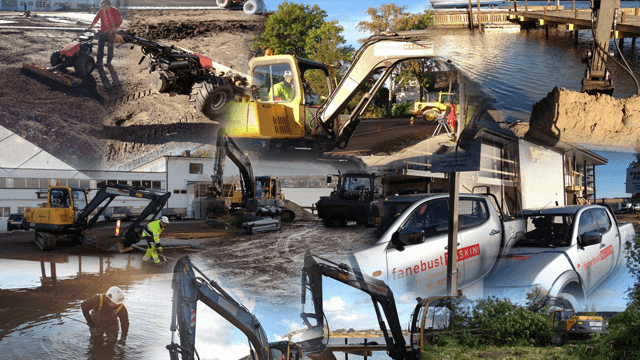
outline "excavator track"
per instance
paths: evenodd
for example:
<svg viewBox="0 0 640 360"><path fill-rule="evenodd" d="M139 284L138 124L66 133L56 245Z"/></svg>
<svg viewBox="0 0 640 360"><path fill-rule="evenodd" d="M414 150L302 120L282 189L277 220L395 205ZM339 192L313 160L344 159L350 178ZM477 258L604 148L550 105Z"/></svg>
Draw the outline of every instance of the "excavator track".
<svg viewBox="0 0 640 360"><path fill-rule="evenodd" d="M83 245L91 247L97 247L97 237L86 232L79 235L78 236L78 241Z"/></svg>
<svg viewBox="0 0 640 360"><path fill-rule="evenodd" d="M108 106L111 107L124 104L133 101L141 99L150 96L157 94L151 90L153 89L146 89L146 90L130 93L109 101Z"/></svg>
<svg viewBox="0 0 640 360"><path fill-rule="evenodd" d="M55 237L53 234L45 232L40 232L36 231L35 234L35 241L38 246L41 250L46 251L53 249L55 246Z"/></svg>

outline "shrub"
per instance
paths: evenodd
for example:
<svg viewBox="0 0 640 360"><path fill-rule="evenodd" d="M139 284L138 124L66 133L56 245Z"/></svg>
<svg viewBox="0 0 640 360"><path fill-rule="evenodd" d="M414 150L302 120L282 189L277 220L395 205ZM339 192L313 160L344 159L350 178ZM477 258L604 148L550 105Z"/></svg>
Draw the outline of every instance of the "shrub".
<svg viewBox="0 0 640 360"><path fill-rule="evenodd" d="M410 102L400 103L393 104L392 109L392 117L397 118L408 117L412 116L411 115L410 111L414 108L414 103L415 102L411 101Z"/></svg>

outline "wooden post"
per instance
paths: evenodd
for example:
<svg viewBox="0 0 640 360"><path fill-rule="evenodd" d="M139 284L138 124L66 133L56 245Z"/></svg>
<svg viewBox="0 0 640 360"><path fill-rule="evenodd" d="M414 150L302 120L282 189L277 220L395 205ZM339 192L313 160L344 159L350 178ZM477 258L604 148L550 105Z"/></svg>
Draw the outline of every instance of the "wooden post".
<svg viewBox="0 0 640 360"><path fill-rule="evenodd" d="M514 0L514 11L516 12L518 11L517 4L517 0Z"/></svg>
<svg viewBox="0 0 640 360"><path fill-rule="evenodd" d="M480 1L481 0L477 0L477 25L480 30L481 20Z"/></svg>
<svg viewBox="0 0 640 360"><path fill-rule="evenodd" d="M345 352L345 360L348 360L348 354L349 353ZM348 343L348 341L346 337L345 339L345 345L349 344Z"/></svg>
<svg viewBox="0 0 640 360"><path fill-rule="evenodd" d="M578 42L578 30L574 30L574 42L577 46Z"/></svg>
<svg viewBox="0 0 640 360"><path fill-rule="evenodd" d="M458 274L457 253L458 231L458 217L459 195L459 186L460 184L458 174L454 172L449 172L450 187L450 197L449 202L450 206L449 213L449 223L450 227L448 233L447 262L447 273L446 294L450 296L457 296L458 292Z"/></svg>
<svg viewBox="0 0 640 360"><path fill-rule="evenodd" d="M576 10L575 7L575 0L572 0L572 10Z"/></svg>
<svg viewBox="0 0 640 360"><path fill-rule="evenodd" d="M547 11L549 11L547 9L549 8L545 7L544 10L544 15L547 15Z"/></svg>
<svg viewBox="0 0 640 360"><path fill-rule="evenodd" d="M627 14L628 13L624 12L623 11L621 19L621 23L626 23L626 20Z"/></svg>
<svg viewBox="0 0 640 360"><path fill-rule="evenodd" d="M364 346L366 347L368 343L368 341L366 337L364 340ZM368 358L366 354L367 354L367 351L365 350L364 360L367 360Z"/></svg>
<svg viewBox="0 0 640 360"><path fill-rule="evenodd" d="M640 8L635 8L635 14L633 15L638 16L640 15Z"/></svg>
<svg viewBox="0 0 640 360"><path fill-rule="evenodd" d="M550 6L550 0L547 0L548 3L547 6Z"/></svg>
<svg viewBox="0 0 640 360"><path fill-rule="evenodd" d="M473 29L473 19L472 4L471 0L469 0L469 25L470 29Z"/></svg>
<svg viewBox="0 0 640 360"><path fill-rule="evenodd" d="M578 17L578 13L579 13L577 8L576 10L575 8L575 16L576 20Z"/></svg>
<svg viewBox="0 0 640 360"><path fill-rule="evenodd" d="M556 9L554 10L559 11L559 0L555 0L555 3Z"/></svg>

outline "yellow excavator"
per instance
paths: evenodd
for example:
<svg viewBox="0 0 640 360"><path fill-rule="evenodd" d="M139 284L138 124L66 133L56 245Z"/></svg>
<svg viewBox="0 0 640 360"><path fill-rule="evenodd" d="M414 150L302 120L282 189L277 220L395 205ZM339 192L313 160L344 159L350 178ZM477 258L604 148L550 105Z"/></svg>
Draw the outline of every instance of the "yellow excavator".
<svg viewBox="0 0 640 360"><path fill-rule="evenodd" d="M304 150L322 152L330 151L335 148L344 149L358 126L362 114L399 63L412 59L427 59L436 57L436 42L433 34L425 31L409 31L405 32L387 32L369 37L355 55L353 61L336 88L332 89L327 65L318 62L289 55L280 55L257 57L249 62L249 96L245 96L242 101L229 103L224 121L229 137L234 138L240 147L247 151L281 151ZM327 86L326 97L313 94L306 80L312 78L325 78ZM370 79L374 83L349 115L342 115L348 104L364 87Z"/></svg>
<svg viewBox="0 0 640 360"><path fill-rule="evenodd" d="M452 93L446 93L440 92L438 97L438 101L434 102L420 102L416 101L414 104L414 108L411 112L412 115L421 117L424 122L427 123L433 122L434 120L439 119L444 117L446 113L446 102L453 102L454 94Z"/></svg>

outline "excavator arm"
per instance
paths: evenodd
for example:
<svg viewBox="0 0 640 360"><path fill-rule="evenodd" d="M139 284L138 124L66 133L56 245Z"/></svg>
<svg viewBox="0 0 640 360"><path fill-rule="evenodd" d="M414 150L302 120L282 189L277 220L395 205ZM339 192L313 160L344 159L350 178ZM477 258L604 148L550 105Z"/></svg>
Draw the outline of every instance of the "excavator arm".
<svg viewBox="0 0 640 360"><path fill-rule="evenodd" d="M171 360L193 360L196 354L195 345L197 304L199 300L219 314L245 334L253 348L251 359L256 360L269 360L269 345L265 332L257 318L253 315L241 304L237 302L214 281L210 279L191 263L189 257L185 256L176 263L172 280L173 298L171 327L172 335L171 344L167 345ZM175 343L175 331L179 331L180 343ZM196 270L200 276L196 276Z"/></svg>
<svg viewBox="0 0 640 360"><path fill-rule="evenodd" d="M418 352L406 350L406 342L403 335L392 291L384 282L364 274L359 270L345 264L336 264L322 258L320 264L308 250L305 255L304 264L302 272L302 284L301 301L303 305L301 316L307 328L324 328L324 320L322 290L322 276L331 278L362 291L370 295L374 306L379 324L387 345L387 353L394 360L418 360ZM310 292L315 313L304 313L304 307L307 288ZM309 351L318 351L323 350L322 339L309 343ZM388 331L381 313L380 306L386 318L390 331ZM315 320L316 324L312 326L310 319Z"/></svg>
<svg viewBox="0 0 640 360"><path fill-rule="evenodd" d="M600 93L612 95L614 89L610 71L606 68L605 63L609 54L608 48L615 16L615 10L620 7L620 0L591 0L592 20L595 18L594 42L593 49L587 52L583 60L587 65L584 78L582 81L582 91L592 95Z"/></svg>
<svg viewBox="0 0 640 360"><path fill-rule="evenodd" d="M214 166L214 175L211 176L213 181L214 193L222 194L222 186L223 182L222 177L224 173L225 160L228 156L240 171L243 181L244 193L243 191L244 200L255 198L255 179L253 175L252 166L248 157L226 133L223 127L218 132L217 136L216 151L216 156Z"/></svg>
<svg viewBox="0 0 640 360"><path fill-rule="evenodd" d="M336 88L327 99L315 118L315 122L320 126L328 138L328 143L323 146L330 150L334 147L342 149L346 147L360 121L360 116L372 101L375 95L399 63L411 59L427 59L435 57L435 42L429 39L434 34L424 31L406 31L404 32L387 32L369 37L355 55L350 67ZM381 72L374 84L357 105L347 121L339 125L336 120L346 107L350 100L365 86L366 82L376 72Z"/></svg>
<svg viewBox="0 0 640 360"><path fill-rule="evenodd" d="M99 217L113 200L117 197L121 196L147 199L151 200L141 214L132 225L137 225L148 216L152 214L156 216L164 206L172 193L149 190L142 187L120 184L102 186L99 191L92 200L76 218L76 225L82 230L86 230L91 229ZM98 210L94 216L90 218L91 213L98 208Z"/></svg>

